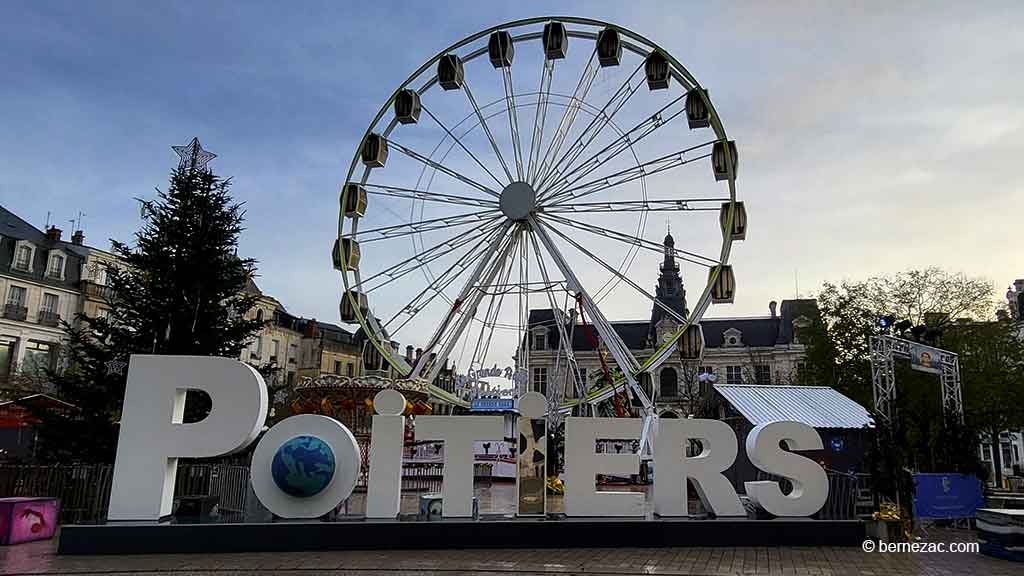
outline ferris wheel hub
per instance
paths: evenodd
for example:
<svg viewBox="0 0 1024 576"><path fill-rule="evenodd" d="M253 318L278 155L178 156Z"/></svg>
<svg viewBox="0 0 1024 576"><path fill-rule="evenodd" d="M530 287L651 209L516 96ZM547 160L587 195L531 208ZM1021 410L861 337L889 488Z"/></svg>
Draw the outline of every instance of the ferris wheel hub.
<svg viewBox="0 0 1024 576"><path fill-rule="evenodd" d="M504 188L500 196L499 205L501 211L509 220L518 221L526 220L530 214L534 212L536 207L536 193L532 186L524 182L518 181L510 184Z"/></svg>

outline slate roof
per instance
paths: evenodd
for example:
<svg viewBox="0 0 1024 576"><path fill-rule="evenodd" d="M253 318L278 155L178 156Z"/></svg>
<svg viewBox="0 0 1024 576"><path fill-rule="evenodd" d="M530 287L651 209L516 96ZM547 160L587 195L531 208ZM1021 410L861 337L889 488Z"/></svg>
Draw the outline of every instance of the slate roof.
<svg viewBox="0 0 1024 576"><path fill-rule="evenodd" d="M81 276L81 266L88 255L89 248L61 240L55 241L49 240L45 233L2 206L0 207L0 268L12 277L19 277L42 283L69 289L77 289ZM32 264L32 272L23 272L12 267L16 243L22 240L28 241L36 247ZM65 277L64 281L51 279L45 275L50 251L56 249L62 250L68 257L65 267Z"/></svg>
<svg viewBox="0 0 1024 576"><path fill-rule="evenodd" d="M742 332L742 345L754 347L771 347L779 344L786 345L794 342L793 320L803 315L812 320L818 313L815 300L786 300L782 302L780 316L733 318L706 318L701 321L706 347L711 348L721 348L725 341L724 332L734 328ZM629 348L636 350L645 349L650 329L649 321L612 321L612 326ZM558 331L551 309L530 310L529 321L531 327L544 326L548 327L548 348L557 348L559 343ZM589 334L594 327L577 324L573 331L573 350L593 350L592 341ZM566 332L570 331L571 326L566 324Z"/></svg>
<svg viewBox="0 0 1024 576"><path fill-rule="evenodd" d="M745 418L754 425L785 420L801 422L815 428L854 429L873 425L873 421L865 408L832 388L824 386L740 385L724 385L716 384L714 388L723 398Z"/></svg>

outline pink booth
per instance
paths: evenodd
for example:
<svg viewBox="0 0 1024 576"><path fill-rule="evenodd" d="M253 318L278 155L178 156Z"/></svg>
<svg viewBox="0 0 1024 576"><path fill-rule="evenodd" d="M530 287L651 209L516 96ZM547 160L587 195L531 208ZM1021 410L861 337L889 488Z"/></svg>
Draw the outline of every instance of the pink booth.
<svg viewBox="0 0 1024 576"><path fill-rule="evenodd" d="M8 545L52 538L57 527L60 509L60 502L59 498L41 497L9 497L0 499L0 545Z"/></svg>

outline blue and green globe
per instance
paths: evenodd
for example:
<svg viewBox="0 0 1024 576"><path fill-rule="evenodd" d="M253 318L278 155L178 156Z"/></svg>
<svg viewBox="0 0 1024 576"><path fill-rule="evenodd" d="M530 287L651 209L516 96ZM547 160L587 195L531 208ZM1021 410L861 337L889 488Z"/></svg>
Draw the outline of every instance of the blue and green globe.
<svg viewBox="0 0 1024 576"><path fill-rule="evenodd" d="M271 473L275 484L283 491L292 496L305 498L313 496L321 492L331 483L335 470L335 457L329 445L319 438L306 435L302 435L291 438L281 445L272 460Z"/></svg>

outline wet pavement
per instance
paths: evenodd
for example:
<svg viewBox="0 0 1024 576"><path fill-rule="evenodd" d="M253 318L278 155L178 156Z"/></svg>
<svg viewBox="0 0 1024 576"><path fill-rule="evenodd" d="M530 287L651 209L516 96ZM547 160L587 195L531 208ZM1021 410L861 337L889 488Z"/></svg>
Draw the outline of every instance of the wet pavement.
<svg viewBox="0 0 1024 576"><path fill-rule="evenodd" d="M753 574L819 576L878 576L894 574L941 576L967 574L1024 575L1024 566L974 553L866 553L859 548L751 547L696 547L648 548L504 549L495 541L493 549L453 550L417 550L109 556L57 556L55 540L0 548L0 574L77 574L150 575L161 574L188 575L332 575L413 574L417 576L476 574L508 575L561 573L610 575L628 574L748 575ZM481 515L510 514L515 485L497 483L477 487ZM932 530L929 542L973 542L973 531ZM418 495L403 495L402 514L414 514L418 508ZM358 494L348 504L348 514L362 514L366 501ZM550 513L561 509L560 498L549 499Z"/></svg>

